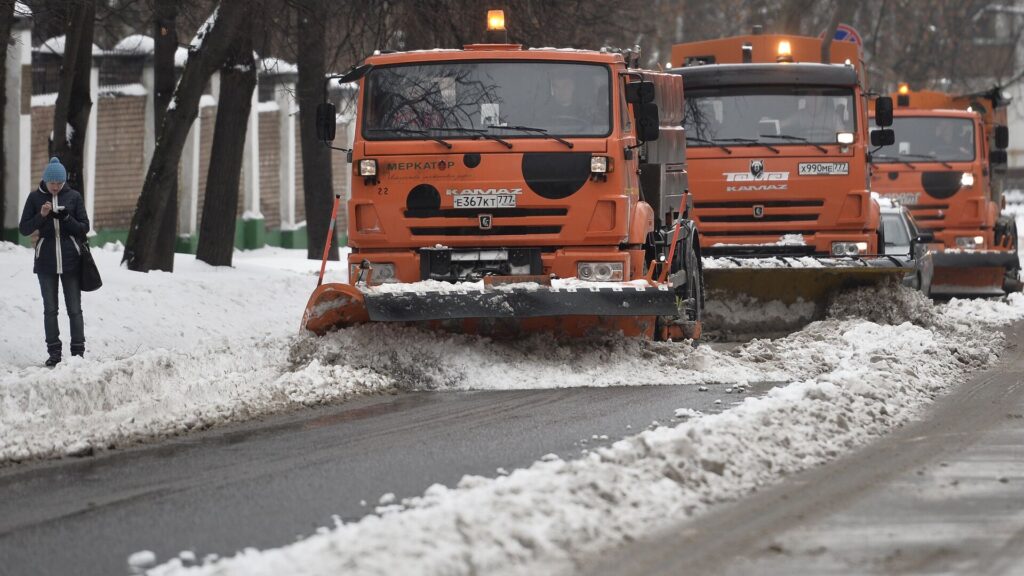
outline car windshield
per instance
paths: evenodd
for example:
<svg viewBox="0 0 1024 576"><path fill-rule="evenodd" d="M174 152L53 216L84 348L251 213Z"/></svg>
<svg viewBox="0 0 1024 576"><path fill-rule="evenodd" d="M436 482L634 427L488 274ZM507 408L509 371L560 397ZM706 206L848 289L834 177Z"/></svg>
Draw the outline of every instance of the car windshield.
<svg viewBox="0 0 1024 576"><path fill-rule="evenodd" d="M366 76L364 109L363 136L370 140L423 138L424 134L451 139L480 137L481 132L507 138L562 136L605 136L611 133L610 68L604 65L555 62L450 62L377 67Z"/></svg>
<svg viewBox="0 0 1024 576"><path fill-rule="evenodd" d="M910 252L911 244L909 233L901 215L895 213L891 214L882 214L883 233L884 237L885 254L906 254Z"/></svg>
<svg viewBox="0 0 1024 576"><path fill-rule="evenodd" d="M849 88L801 87L732 87L686 90L684 125L688 135L704 140L691 140L690 146L714 146L720 143L761 143L776 146L785 146L813 144L835 144L839 132L854 132L856 124L853 92Z"/></svg>
<svg viewBox="0 0 1024 576"><path fill-rule="evenodd" d="M878 162L912 162L973 161L975 156L974 135L974 121L968 118L910 117L896 117L892 127L895 134L895 144L883 147L874 154Z"/></svg>

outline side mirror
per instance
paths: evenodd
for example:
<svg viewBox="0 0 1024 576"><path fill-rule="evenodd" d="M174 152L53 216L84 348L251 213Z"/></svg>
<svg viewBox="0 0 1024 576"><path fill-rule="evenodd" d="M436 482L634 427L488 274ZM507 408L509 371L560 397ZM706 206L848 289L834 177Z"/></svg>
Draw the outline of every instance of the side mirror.
<svg viewBox="0 0 1024 576"><path fill-rule="evenodd" d="M883 128L881 129L873 130L870 135L871 144L875 147L879 147L893 145L895 142L895 132L891 129Z"/></svg>
<svg viewBox="0 0 1024 576"><path fill-rule="evenodd" d="M660 121L658 108L656 104L652 103L634 105L634 112L636 117L637 135L638 139L645 142L654 141L658 139L660 134Z"/></svg>
<svg viewBox="0 0 1024 576"><path fill-rule="evenodd" d="M996 149L1001 150L1007 149L1009 145L1009 134L1008 127L1004 125L995 126L994 133L994 144Z"/></svg>
<svg viewBox="0 0 1024 576"><path fill-rule="evenodd" d="M654 102L655 96L655 87L653 82L647 81L641 81L639 82L631 82L626 85L626 102L633 104L648 104Z"/></svg>
<svg viewBox="0 0 1024 576"><path fill-rule="evenodd" d="M893 125L893 101L891 97L886 96L882 96L875 99L875 122L878 127L887 127Z"/></svg>
<svg viewBox="0 0 1024 576"><path fill-rule="evenodd" d="M1006 150L991 150L989 156L989 162L991 165L1000 166L1008 164L1008 156Z"/></svg>
<svg viewBox="0 0 1024 576"><path fill-rule="evenodd" d="M333 103L327 102L323 102L317 106L316 115L316 127L317 139L323 142L331 142L335 139L336 127L336 109Z"/></svg>

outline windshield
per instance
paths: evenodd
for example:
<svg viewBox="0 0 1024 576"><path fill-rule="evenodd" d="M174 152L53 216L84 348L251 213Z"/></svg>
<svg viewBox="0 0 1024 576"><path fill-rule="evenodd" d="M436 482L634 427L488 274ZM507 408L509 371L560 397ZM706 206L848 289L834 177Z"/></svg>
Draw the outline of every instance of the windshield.
<svg viewBox="0 0 1024 576"><path fill-rule="evenodd" d="M835 144L839 132L854 133L856 124L853 94L851 89L816 87L754 87L746 88L729 87L723 88L687 90L685 97L685 109L684 126L690 139L689 146L713 146L719 143L735 144L756 142L777 146L815 144Z"/></svg>
<svg viewBox="0 0 1024 576"><path fill-rule="evenodd" d="M883 227L884 243L885 247L884 254L905 254L910 252L911 239L908 231L900 214L883 214L881 218Z"/></svg>
<svg viewBox="0 0 1024 576"><path fill-rule="evenodd" d="M423 138L423 133L447 139L477 137L482 132L506 138L543 137L545 132L555 136L605 136L611 133L610 68L600 65L554 62L450 62L382 67L375 68L366 76L363 133L366 139L394 139Z"/></svg>
<svg viewBox="0 0 1024 576"><path fill-rule="evenodd" d="M896 117L892 127L895 133L895 144L881 148L874 156L879 161L893 161L926 162L930 160L939 161L974 161L974 121L968 118L912 117Z"/></svg>

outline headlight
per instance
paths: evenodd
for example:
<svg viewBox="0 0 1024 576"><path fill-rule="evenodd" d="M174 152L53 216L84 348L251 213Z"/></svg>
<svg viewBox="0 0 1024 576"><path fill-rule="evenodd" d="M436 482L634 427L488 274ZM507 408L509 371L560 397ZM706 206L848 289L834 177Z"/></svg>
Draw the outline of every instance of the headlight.
<svg viewBox="0 0 1024 576"><path fill-rule="evenodd" d="M835 256L857 256L866 252L869 245L865 242L832 242L832 254Z"/></svg>
<svg viewBox="0 0 1024 576"><path fill-rule="evenodd" d="M854 134L849 132L838 132L837 135L837 141L839 144L846 145L852 144L854 141Z"/></svg>
<svg viewBox="0 0 1024 576"><path fill-rule="evenodd" d="M966 187L972 187L975 180L973 174L969 172L963 172L961 179L961 186Z"/></svg>
<svg viewBox="0 0 1024 576"><path fill-rule="evenodd" d="M623 264L620 262L579 262L577 265L577 275L579 279L587 281L598 281L602 282L611 281L622 281L623 277Z"/></svg>
<svg viewBox="0 0 1024 576"><path fill-rule="evenodd" d="M377 176L377 161L374 159L362 159L359 163L359 172L361 176Z"/></svg>
<svg viewBox="0 0 1024 576"><path fill-rule="evenodd" d="M394 263L369 263L372 271L371 283L375 285L385 283L395 283L398 281L396 277L396 269ZM354 279L358 276L360 269L360 264L350 264L350 279Z"/></svg>
<svg viewBox="0 0 1024 576"><path fill-rule="evenodd" d="M591 173L602 174L611 172L612 164L610 158L606 156L592 156L591 161Z"/></svg>
<svg viewBox="0 0 1024 576"><path fill-rule="evenodd" d="M975 249L984 248L984 236L975 236L973 237L956 237L955 241L958 248L971 250Z"/></svg>

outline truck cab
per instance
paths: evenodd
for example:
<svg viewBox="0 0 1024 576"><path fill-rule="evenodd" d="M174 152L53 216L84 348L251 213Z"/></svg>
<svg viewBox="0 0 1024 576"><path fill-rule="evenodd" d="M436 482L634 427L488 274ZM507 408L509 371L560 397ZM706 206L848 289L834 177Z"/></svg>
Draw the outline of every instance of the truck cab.
<svg viewBox="0 0 1024 576"><path fill-rule="evenodd" d="M1013 219L1000 217L1001 190L998 181L1000 149L991 134L998 125L985 120L997 117L1000 112L969 96L959 96L933 91L912 91L903 83L895 95L897 105L894 114L895 143L873 152L872 185L880 194L907 207L921 227L934 235L936 273L931 293L938 295L993 295L1004 293L1004 284L1015 283L1018 266L1016 251L1016 227Z"/></svg>
<svg viewBox="0 0 1024 576"><path fill-rule="evenodd" d="M538 324L573 335L595 328L662 339L699 336L703 295L697 230L687 216L685 145L682 126L682 83L679 76L637 69L638 52L532 49L509 43L487 43L451 50L378 53L365 59L356 76L359 82L355 137L349 156L353 170L348 225L352 287L337 285L313 294L303 324L315 331L357 321L424 321L458 325L490 334ZM326 297L354 302L346 319L322 314ZM330 132L334 111L324 110L322 132Z"/></svg>
<svg viewBox="0 0 1024 576"><path fill-rule="evenodd" d="M870 141L864 84L857 47L849 43L833 43L831 63L818 63L821 41L815 38L760 34L676 45L672 52L673 71L683 76L686 89L685 128L687 132L690 183L694 198L694 215L701 229L705 254L765 253L818 256L859 256L879 254L879 208L871 197L868 176L867 153Z"/></svg>

